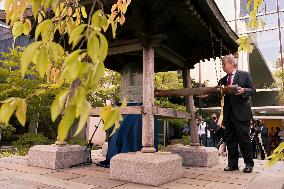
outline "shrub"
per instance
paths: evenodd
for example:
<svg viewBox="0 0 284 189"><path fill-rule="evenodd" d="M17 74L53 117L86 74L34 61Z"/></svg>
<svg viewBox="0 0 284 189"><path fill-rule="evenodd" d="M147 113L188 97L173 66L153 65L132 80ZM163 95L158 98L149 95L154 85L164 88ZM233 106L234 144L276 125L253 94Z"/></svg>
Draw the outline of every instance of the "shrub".
<svg viewBox="0 0 284 189"><path fill-rule="evenodd" d="M2 139L9 139L11 136L16 130L13 126L9 125L5 126L7 125L0 125L0 132Z"/></svg>
<svg viewBox="0 0 284 189"><path fill-rule="evenodd" d="M42 145L49 144L53 143L46 137L42 135L44 134L38 133L40 134L25 133L24 135L20 136L18 140L13 142L12 145L20 149L24 149L22 148L28 149L33 146L36 145Z"/></svg>

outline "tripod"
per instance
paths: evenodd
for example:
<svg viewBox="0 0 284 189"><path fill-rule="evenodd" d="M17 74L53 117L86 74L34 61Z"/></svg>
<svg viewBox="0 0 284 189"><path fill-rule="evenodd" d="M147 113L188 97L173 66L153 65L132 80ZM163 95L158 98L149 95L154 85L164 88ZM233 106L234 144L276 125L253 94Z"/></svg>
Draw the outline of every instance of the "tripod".
<svg viewBox="0 0 284 189"><path fill-rule="evenodd" d="M79 163L79 164L72 165L69 167L77 167L83 165L88 165L92 164L91 150L92 150L93 145L92 140L98 128L98 127L102 121L102 119L100 119L99 123L95 125L95 129L90 139L89 140L87 145L85 149L85 153L88 149L89 151L89 157L88 157L86 162Z"/></svg>

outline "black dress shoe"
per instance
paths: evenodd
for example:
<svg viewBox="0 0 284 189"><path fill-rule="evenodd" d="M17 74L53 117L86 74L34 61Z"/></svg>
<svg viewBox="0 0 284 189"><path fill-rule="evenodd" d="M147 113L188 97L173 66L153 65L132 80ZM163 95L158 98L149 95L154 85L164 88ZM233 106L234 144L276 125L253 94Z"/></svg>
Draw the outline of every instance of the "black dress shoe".
<svg viewBox="0 0 284 189"><path fill-rule="evenodd" d="M244 173L251 173L253 169L253 167L249 166L245 166L245 168L243 170Z"/></svg>
<svg viewBox="0 0 284 189"><path fill-rule="evenodd" d="M237 166L232 167L228 166L225 168L224 167L224 171L230 171L239 170L239 167Z"/></svg>

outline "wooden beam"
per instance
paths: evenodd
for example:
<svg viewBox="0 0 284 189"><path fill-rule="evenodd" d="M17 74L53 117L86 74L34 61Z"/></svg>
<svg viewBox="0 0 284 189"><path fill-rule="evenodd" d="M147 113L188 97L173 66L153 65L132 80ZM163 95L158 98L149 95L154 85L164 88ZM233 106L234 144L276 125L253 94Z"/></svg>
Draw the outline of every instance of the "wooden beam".
<svg viewBox="0 0 284 189"><path fill-rule="evenodd" d="M217 86L219 87L208 87L190 88L177 89L165 90L156 90L155 92L155 96L159 97L178 96L183 96L198 95L203 95L216 94L221 93L221 87ZM236 93L237 91L237 86L225 86L223 89L223 93Z"/></svg>
<svg viewBox="0 0 284 189"><path fill-rule="evenodd" d="M154 110L154 114L158 116L158 117L167 118L174 118L187 119L191 119L191 115L187 112L182 111L178 111L174 109L170 108L165 108L155 107Z"/></svg>
<svg viewBox="0 0 284 189"><path fill-rule="evenodd" d="M195 115L195 111L196 111L194 104L194 100L192 95L185 97L186 103L186 107L187 111L190 115L191 119L189 120L188 118L188 123L191 127L190 135L191 139L191 145L194 146L198 146L200 145L199 140L198 130L197 123ZM186 69L182 71L183 82L183 86L186 88L192 88L192 80L190 74L190 69Z"/></svg>
<svg viewBox="0 0 284 189"><path fill-rule="evenodd" d="M185 68L186 66L187 60L179 54L173 50L164 45L161 46L157 48L155 48L155 52L162 57L168 60L179 67L180 68Z"/></svg>
<svg viewBox="0 0 284 189"><path fill-rule="evenodd" d="M134 39L117 41L112 43L110 43L109 48L108 55L112 55L121 54L138 51L142 51L144 46L150 45L155 48L161 46L162 41L166 38L166 36L162 34L158 34L160 35L150 36L142 36L141 39L139 38Z"/></svg>
<svg viewBox="0 0 284 189"><path fill-rule="evenodd" d="M141 106L128 106L125 108L120 108L120 112L122 115L129 114L141 114ZM101 109L102 111L102 107L94 107L96 108L92 108L90 114L90 116L99 116L100 114Z"/></svg>
<svg viewBox="0 0 284 189"><path fill-rule="evenodd" d="M178 111L174 109L170 108L162 108L154 106L153 109L153 113L160 118L172 118L187 119L191 119L190 113L182 111ZM143 106L128 106L125 108L120 108L120 112L122 115L126 115L141 114L145 111ZM101 111L103 107L96 107L91 109L90 116L99 116Z"/></svg>

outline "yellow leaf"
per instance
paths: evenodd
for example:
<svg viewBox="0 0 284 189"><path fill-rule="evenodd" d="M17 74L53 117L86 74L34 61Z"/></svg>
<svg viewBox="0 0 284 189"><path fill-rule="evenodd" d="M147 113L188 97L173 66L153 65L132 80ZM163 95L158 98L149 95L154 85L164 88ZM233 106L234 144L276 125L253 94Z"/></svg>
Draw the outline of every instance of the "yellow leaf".
<svg viewBox="0 0 284 189"><path fill-rule="evenodd" d="M72 7L68 7L67 12L67 16L71 17L73 12Z"/></svg>
<svg viewBox="0 0 284 189"><path fill-rule="evenodd" d="M99 41L98 37L95 35L94 35L88 40L87 47L87 52L88 54L91 58L94 64L95 63L98 61Z"/></svg>
<svg viewBox="0 0 284 189"><path fill-rule="evenodd" d="M116 7L117 9L117 4L113 4L111 10L111 12L115 11Z"/></svg>
<svg viewBox="0 0 284 189"><path fill-rule="evenodd" d="M101 21L103 13L101 10L97 10L92 16L92 26L98 30L100 30L102 22L101 24Z"/></svg>
<svg viewBox="0 0 284 189"><path fill-rule="evenodd" d="M17 104L16 115L16 116L18 120L21 124L23 126L25 126L26 119L26 115L27 105L24 99L20 100L19 101Z"/></svg>
<svg viewBox="0 0 284 189"><path fill-rule="evenodd" d="M29 35L30 32L32 27L31 22L29 19L26 19L23 25L23 31L24 35Z"/></svg>
<svg viewBox="0 0 284 189"><path fill-rule="evenodd" d="M261 20L261 25L263 30L265 26L265 21L263 20Z"/></svg>
<svg viewBox="0 0 284 189"><path fill-rule="evenodd" d="M90 103L85 100L82 104L82 111L81 111L79 123L76 131L74 135L75 136L80 133L80 132L84 127L86 124L87 120L88 120L91 108L91 107Z"/></svg>
<svg viewBox="0 0 284 189"><path fill-rule="evenodd" d="M13 35L15 39L23 33L23 23L20 21L18 21L14 23L12 30Z"/></svg>
<svg viewBox="0 0 284 189"><path fill-rule="evenodd" d="M63 107L64 107L67 96L69 92L68 90L63 90L65 91L61 91L56 97L51 106L51 115L52 121L55 121L58 116L61 112Z"/></svg>
<svg viewBox="0 0 284 189"><path fill-rule="evenodd" d="M105 59L108 53L108 43L106 38L103 34L99 33L98 32L100 41L99 55L98 53L99 57L98 56L99 60L99 61L104 62Z"/></svg>
<svg viewBox="0 0 284 189"><path fill-rule="evenodd" d="M64 50L60 44L54 42L50 42L52 43L49 43L49 54L51 57L55 62L56 63L58 63L59 59L64 55Z"/></svg>
<svg viewBox="0 0 284 189"><path fill-rule="evenodd" d="M84 6L81 6L81 11L83 18L87 18L87 14Z"/></svg>
<svg viewBox="0 0 284 189"><path fill-rule="evenodd" d="M59 2L59 0L52 0L52 7L54 11L58 8Z"/></svg>
<svg viewBox="0 0 284 189"><path fill-rule="evenodd" d="M125 21L125 18L123 14L121 14L119 20L120 25L123 25Z"/></svg>
<svg viewBox="0 0 284 189"><path fill-rule="evenodd" d="M58 137L59 141L64 141L68 135L68 133L75 119L75 106L71 106L69 105L64 113L64 115L58 127Z"/></svg>
<svg viewBox="0 0 284 189"><path fill-rule="evenodd" d="M23 52L21 56L21 69L22 77L26 76L25 75L25 73L29 65L32 61L34 54L35 51L41 46L42 42L41 41L37 41L35 42L34 42L27 46Z"/></svg>
<svg viewBox="0 0 284 189"><path fill-rule="evenodd" d="M44 19L42 14L40 13L39 12L37 19L39 24L40 23L44 20L42 19Z"/></svg>
<svg viewBox="0 0 284 189"><path fill-rule="evenodd" d="M15 104L14 102L16 101L11 101L13 102L3 104L1 107L0 112L0 121L5 123L7 126L9 123L10 117L11 117L13 113L16 108Z"/></svg>
<svg viewBox="0 0 284 189"><path fill-rule="evenodd" d="M46 42L51 41L52 41L54 37L53 32L53 26L54 28L53 21L50 19L46 19L48 20L45 20L39 24L36 28L35 35L35 39L37 40L39 36L40 35L41 35L42 41Z"/></svg>
<svg viewBox="0 0 284 189"><path fill-rule="evenodd" d="M69 43L70 45L73 41L73 44L75 40L79 35L80 37L82 33L85 29L87 25L88 24L82 24L74 28L71 32L69 39ZM78 44L73 45L75 44L72 45L76 46Z"/></svg>
<svg viewBox="0 0 284 189"><path fill-rule="evenodd" d="M43 47L39 49L39 54L38 54L36 63L39 73L40 77L43 78L47 70L48 66L48 59L46 49L43 45Z"/></svg>
<svg viewBox="0 0 284 189"><path fill-rule="evenodd" d="M32 7L32 11L35 19L36 17L37 19L37 14L41 6L42 0L35 0L31 1Z"/></svg>
<svg viewBox="0 0 284 189"><path fill-rule="evenodd" d="M84 103L86 99L87 92L85 88L79 87L78 87L76 91L76 96L75 94L76 98L76 118L78 118L81 113L82 110L83 112L84 106L83 108L84 104Z"/></svg>
<svg viewBox="0 0 284 189"><path fill-rule="evenodd" d="M52 0L43 0L43 3L44 9L47 9L51 6Z"/></svg>

